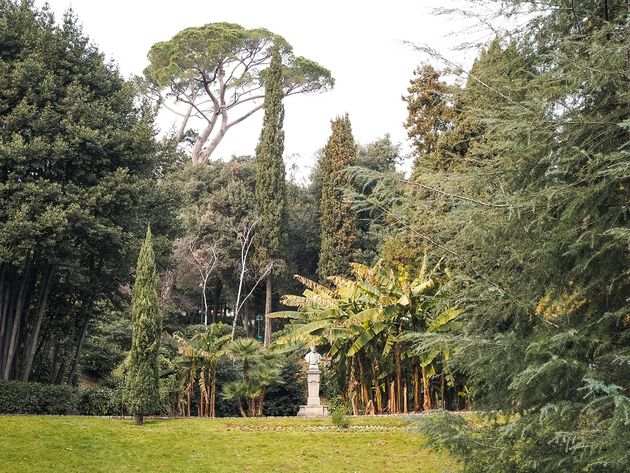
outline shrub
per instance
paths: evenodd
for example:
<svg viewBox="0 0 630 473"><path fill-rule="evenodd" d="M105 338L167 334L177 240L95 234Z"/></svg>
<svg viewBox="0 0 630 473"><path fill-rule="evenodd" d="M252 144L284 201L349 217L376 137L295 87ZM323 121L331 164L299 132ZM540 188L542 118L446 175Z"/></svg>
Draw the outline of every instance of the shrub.
<svg viewBox="0 0 630 473"><path fill-rule="evenodd" d="M307 398L307 380L305 371L301 369L300 362L296 359L290 359L284 365L282 371L282 382L271 386L267 390L265 400L264 413L268 416L295 416L299 410L299 406L306 404Z"/></svg>
<svg viewBox="0 0 630 473"><path fill-rule="evenodd" d="M122 414L122 408L121 393L119 389L104 387L99 387L95 388L80 389L80 399L78 405L78 413L82 415L107 416L114 416Z"/></svg>
<svg viewBox="0 0 630 473"><path fill-rule="evenodd" d="M79 389L66 385L52 385L37 383L30 383L15 381L0 381L0 413L7 414L49 414L62 415L73 414L77 412L77 408L79 396Z"/></svg>
<svg viewBox="0 0 630 473"><path fill-rule="evenodd" d="M121 394L118 388L107 387L87 388L83 389L65 385L56 385L37 383L30 383L15 381L0 381L0 414L30 414L67 415L71 414L92 415L121 415Z"/></svg>
<svg viewBox="0 0 630 473"><path fill-rule="evenodd" d="M331 413L331 420L333 425L342 429L346 429L350 426L350 422L348 418L347 418L342 410L333 410Z"/></svg>

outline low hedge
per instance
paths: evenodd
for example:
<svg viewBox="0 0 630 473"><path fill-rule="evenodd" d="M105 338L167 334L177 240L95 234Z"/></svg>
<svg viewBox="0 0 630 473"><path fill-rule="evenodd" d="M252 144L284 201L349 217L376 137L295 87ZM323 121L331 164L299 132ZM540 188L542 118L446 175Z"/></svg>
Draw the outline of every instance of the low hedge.
<svg viewBox="0 0 630 473"><path fill-rule="evenodd" d="M57 385L37 383L30 383L15 381L0 381L0 414L32 414L67 415L71 414L92 415L121 415L120 393L117 389L100 387L83 389L65 385Z"/></svg>

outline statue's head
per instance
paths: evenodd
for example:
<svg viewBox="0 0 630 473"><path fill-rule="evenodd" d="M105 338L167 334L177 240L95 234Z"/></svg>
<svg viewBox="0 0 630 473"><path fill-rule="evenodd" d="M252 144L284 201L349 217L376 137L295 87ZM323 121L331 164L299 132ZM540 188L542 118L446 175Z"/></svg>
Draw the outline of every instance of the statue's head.
<svg viewBox="0 0 630 473"><path fill-rule="evenodd" d="M310 348L310 352L311 352L315 353L316 351L316 347L312 346Z"/></svg>

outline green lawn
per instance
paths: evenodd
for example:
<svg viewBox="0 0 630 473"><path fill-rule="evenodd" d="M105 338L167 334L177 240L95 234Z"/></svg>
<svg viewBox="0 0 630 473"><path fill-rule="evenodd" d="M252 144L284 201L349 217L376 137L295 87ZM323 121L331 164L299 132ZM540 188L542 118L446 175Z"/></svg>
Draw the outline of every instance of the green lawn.
<svg viewBox="0 0 630 473"><path fill-rule="evenodd" d="M142 472L153 471L176 472L310 472L396 472L437 473L445 469L454 470L454 465L445 454L428 450L420 436L409 429L408 421L398 418L369 418L353 419L351 428L344 431L334 429L329 420L269 419L183 419L149 420L140 428L129 420L85 417L29 416L0 417L0 472Z"/></svg>

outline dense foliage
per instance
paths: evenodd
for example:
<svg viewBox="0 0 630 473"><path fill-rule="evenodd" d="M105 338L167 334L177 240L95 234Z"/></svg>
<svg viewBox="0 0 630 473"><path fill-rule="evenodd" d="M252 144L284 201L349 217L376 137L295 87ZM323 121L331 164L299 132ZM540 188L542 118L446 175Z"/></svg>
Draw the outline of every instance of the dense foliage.
<svg viewBox="0 0 630 473"><path fill-rule="evenodd" d="M321 244L318 267L318 274L321 279L334 275L346 275L350 273L349 264L352 260L357 238L357 227L356 216L349 203L344 196L344 190L349 190L351 186L344 172L347 168L356 164L357 158L357 147L352 132L349 117L345 115L337 118L331 122L332 133L323 151L323 155L319 165L321 184L320 222Z"/></svg>
<svg viewBox="0 0 630 473"><path fill-rule="evenodd" d="M285 167L283 159L284 143L284 132L282 128L284 117L284 108L282 104L283 92L283 82L281 56L279 48L275 47L267 74L265 85L264 117L260 140L256 149L256 199L259 222L258 234L257 257L265 263L277 266L283 255L285 231L286 190L285 177ZM272 309L272 271L268 271L266 280L264 346L268 347L271 340L272 330L271 322L266 316Z"/></svg>
<svg viewBox="0 0 630 473"><path fill-rule="evenodd" d="M202 121L203 127L199 133L192 133L193 146L191 151L192 163L206 163L227 132L265 106L255 100L264 98L262 90L274 49L283 57L282 90L284 96L297 94L322 92L332 88L334 81L329 70L306 58L294 56L290 45L284 38L263 28L247 29L239 25L222 22L184 29L169 40L154 44L148 54L150 65L145 71L146 82L158 104L166 107L181 117L181 124L176 136L177 141L183 139L190 120L195 118ZM183 110L175 109L169 101L185 105Z"/></svg>
<svg viewBox="0 0 630 473"><path fill-rule="evenodd" d="M451 416L427 424L426 431L465 461L465 472L500 472L623 472L630 468L627 446L630 431L628 297L629 234L628 205L629 138L628 11L623 1L549 2L505 2L506 14L528 13L522 28L492 42L478 57L463 88L442 91L455 97L437 101L432 107L452 106L451 122L444 128L431 149L419 148L413 180L402 186L411 197L403 206L391 207L391 216L404 226L406 235L417 235L435 250L453 270L452 292L465 310L463 333L452 337L429 337L420 342L420 348L448 342L455 347L451 367L466 374L474 407L489 414L482 422ZM428 127L422 143L429 143L436 136Z"/></svg>
<svg viewBox="0 0 630 473"><path fill-rule="evenodd" d="M352 269L354 280L332 275L330 279L336 287L331 289L304 278L299 279L308 287L302 296L286 296L282 302L299 310L278 312L273 316L291 318L288 334L275 341L274 349L282 350L316 346L324 346L330 358L329 369L334 376L341 395L350 405L354 414L406 413L413 410L431 409L438 400L442 408L458 406L457 389L454 399L447 399L447 389L456 387L452 374L446 371L445 362L451 353L447 345L437 349L419 350L413 340L428 332L448 332L457 326L457 318L461 311L447 305L444 285L445 275L438 272L438 268L428 269L426 257L418 271L410 272L401 266L391 267L380 261L373 268L354 263Z"/></svg>
<svg viewBox="0 0 630 473"><path fill-rule="evenodd" d="M105 387L91 388L78 388L66 385L55 385L40 383L29 383L17 381L0 381L0 414L63 415L77 414L84 415L123 415L123 411L119 390Z"/></svg>
<svg viewBox="0 0 630 473"><path fill-rule="evenodd" d="M74 17L68 14L58 26L47 10L37 11L30 2L4 0L0 4L0 268L0 376L4 379L36 379L56 383L76 383L82 349L91 321L101 316L105 302L120 304L126 298L119 289L130 281L129 267L149 220L160 236L155 242L160 255L168 245L165 236L170 232L173 200L156 184L165 156L154 141L151 114L137 103L134 88L122 79L113 65L108 64L82 33Z"/></svg>
<svg viewBox="0 0 630 473"><path fill-rule="evenodd" d="M159 355L162 327L162 316L158 307L157 288L157 278L155 266L151 231L148 227L145 241L141 247L136 268L136 277L133 290L131 311L132 319L132 342L125 374L125 387L123 399L128 410L136 419L137 424L142 425L144 415L152 413L159 409L160 404L159 389L159 379L160 369L158 355Z"/></svg>

